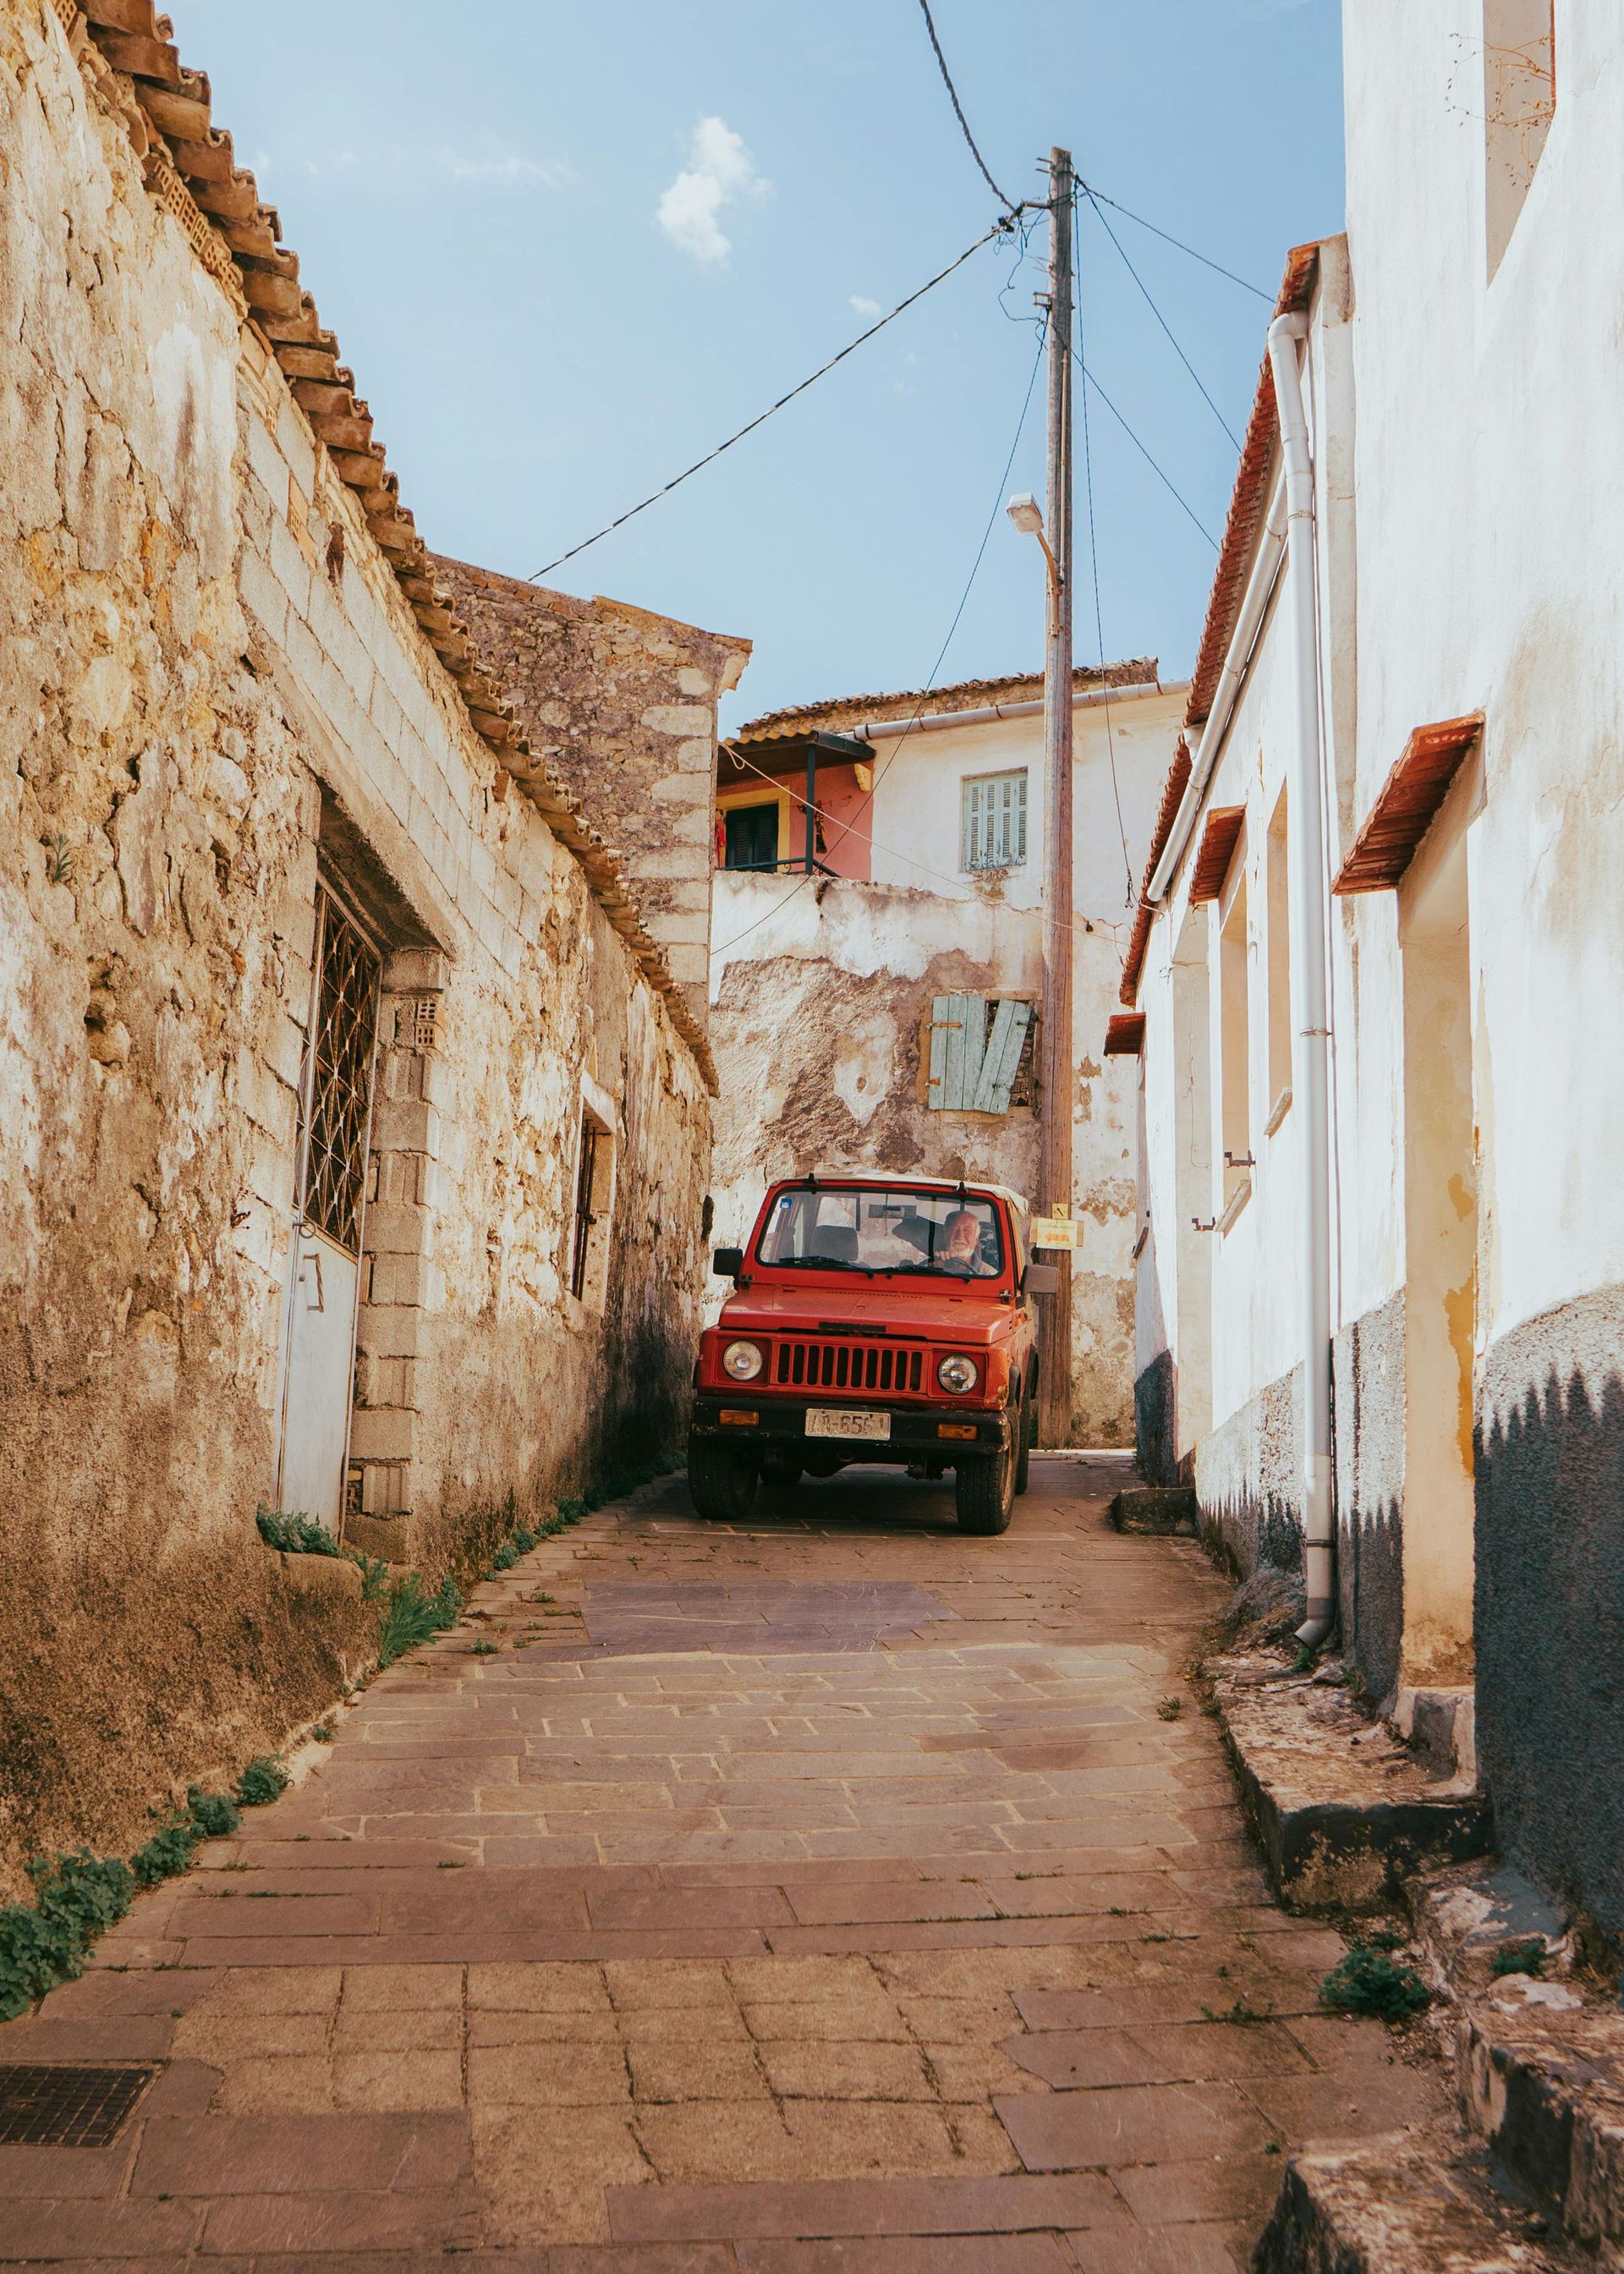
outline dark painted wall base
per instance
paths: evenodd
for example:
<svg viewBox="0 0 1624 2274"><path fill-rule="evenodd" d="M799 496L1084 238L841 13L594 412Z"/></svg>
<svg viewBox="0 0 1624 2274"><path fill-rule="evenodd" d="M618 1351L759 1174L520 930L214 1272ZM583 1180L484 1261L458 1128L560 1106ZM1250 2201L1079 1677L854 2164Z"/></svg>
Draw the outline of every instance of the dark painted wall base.
<svg viewBox="0 0 1624 2274"><path fill-rule="evenodd" d="M1171 1351L1163 1351L1139 1374L1134 1389L1137 1458L1142 1474L1148 1485L1169 1486L1178 1482L1176 1447L1177 1371Z"/></svg>
<svg viewBox="0 0 1624 2274"><path fill-rule="evenodd" d="M1333 1349L1339 1613L1344 1656L1356 1666L1372 1698L1386 1700L1397 1686L1403 1618L1402 1525L1405 1447L1404 1294L1402 1291L1336 1335Z"/></svg>
<svg viewBox="0 0 1624 2274"><path fill-rule="evenodd" d="M1477 1436L1476 1601L1478 1752L1504 1848L1533 1878L1589 1914L1614 1940L1624 1940L1624 1286L1585 1295L1519 1328L1490 1348L1485 1363Z"/></svg>

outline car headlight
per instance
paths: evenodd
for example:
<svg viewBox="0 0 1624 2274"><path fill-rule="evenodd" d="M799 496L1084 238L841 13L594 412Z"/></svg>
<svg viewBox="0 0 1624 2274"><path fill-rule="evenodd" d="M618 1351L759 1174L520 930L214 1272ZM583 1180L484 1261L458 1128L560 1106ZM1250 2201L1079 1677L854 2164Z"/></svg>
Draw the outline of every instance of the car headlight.
<svg viewBox="0 0 1624 2274"><path fill-rule="evenodd" d="M974 1360L964 1355L948 1355L939 1361L936 1370L937 1382L942 1388L952 1393L965 1393L975 1386L978 1377L977 1368Z"/></svg>
<svg viewBox="0 0 1624 2274"><path fill-rule="evenodd" d="M725 1372L735 1381L743 1382L752 1380L761 1373L763 1363L763 1353L757 1345L748 1341L734 1341L727 1345L722 1354L721 1363Z"/></svg>

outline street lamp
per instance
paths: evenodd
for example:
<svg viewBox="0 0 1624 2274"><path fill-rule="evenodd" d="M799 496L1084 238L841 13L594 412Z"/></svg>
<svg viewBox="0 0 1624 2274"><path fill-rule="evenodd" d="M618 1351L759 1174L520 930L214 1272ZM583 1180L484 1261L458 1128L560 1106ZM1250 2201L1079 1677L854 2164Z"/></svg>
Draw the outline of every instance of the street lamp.
<svg viewBox="0 0 1624 2274"><path fill-rule="evenodd" d="M1060 572L1045 532L1042 509L1032 493L1019 493L1011 497L1006 505L1006 512L1015 527L1023 533L1036 537L1042 548L1048 566L1051 595L1057 595L1060 585Z"/></svg>

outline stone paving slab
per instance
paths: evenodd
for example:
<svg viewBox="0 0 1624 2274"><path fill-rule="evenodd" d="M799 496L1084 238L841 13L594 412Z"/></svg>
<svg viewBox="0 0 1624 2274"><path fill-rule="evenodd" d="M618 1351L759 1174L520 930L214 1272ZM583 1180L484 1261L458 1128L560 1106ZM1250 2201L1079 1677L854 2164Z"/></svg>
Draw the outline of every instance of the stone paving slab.
<svg viewBox="0 0 1624 2274"><path fill-rule="evenodd" d="M1342 1941L1274 1908L1217 1736L1181 1671L1223 1590L1192 1541L1118 1538L1104 1517L1124 1462L1040 1458L1007 1536L969 1540L952 1526L950 1491L865 1471L779 1495L747 1527L701 1525L678 1482L561 1533L477 1593L466 1621L380 1677L342 1714L332 1751L300 1785L137 1907L101 1944L91 1972L0 2033L0 2058L167 2062L124 2135L109 2150L0 2150L0 2261L124 2273L421 2274L452 2254L520 2274L1218 2274L1244 2266L1292 2150L1418 2125L1444 2105L1439 2076L1403 2064L1378 2025L1331 2019L1316 1993Z"/></svg>

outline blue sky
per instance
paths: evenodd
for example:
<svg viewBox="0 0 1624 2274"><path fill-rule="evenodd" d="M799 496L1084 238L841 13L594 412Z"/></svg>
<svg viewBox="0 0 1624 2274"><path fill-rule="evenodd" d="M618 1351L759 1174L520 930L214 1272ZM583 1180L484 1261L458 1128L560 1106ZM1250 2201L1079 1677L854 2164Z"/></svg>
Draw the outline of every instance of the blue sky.
<svg viewBox="0 0 1624 2274"><path fill-rule="evenodd" d="M535 1L282 0L272 19L237 0L175 0L182 56L212 76L215 114L254 169L370 406L420 530L435 548L527 576L648 493L763 407L974 240L994 206L958 133L914 0L627 0L595 10ZM726 458L548 580L753 638L756 651L728 719L817 696L921 684L936 660L996 500L1036 348L1030 295L1043 281L1041 232L1011 284L1012 252L990 247ZM936 20L969 117L995 176L1013 197L1041 194L1037 162L1058 141L1093 184L1273 293L1288 246L1342 225L1339 23L1332 0L940 0ZM1214 555L1098 403L1090 414L1101 621L1109 654L1159 653L1166 677L1189 670ZM1212 534L1220 531L1237 455L1096 221L1084 211L1080 298L1087 352L1101 382ZM1242 431L1262 353L1265 305L1110 212L1112 225L1231 429ZM1037 667L1041 644L1041 560L999 515L940 680ZM1042 489L1041 381L1008 486ZM1097 653L1093 593L1079 589L1079 660ZM1079 545L1087 543L1079 439Z"/></svg>

